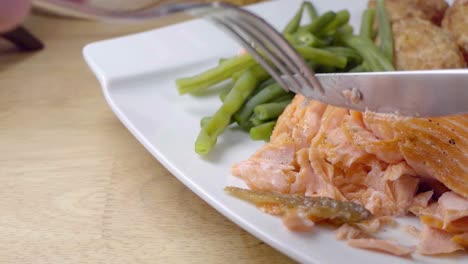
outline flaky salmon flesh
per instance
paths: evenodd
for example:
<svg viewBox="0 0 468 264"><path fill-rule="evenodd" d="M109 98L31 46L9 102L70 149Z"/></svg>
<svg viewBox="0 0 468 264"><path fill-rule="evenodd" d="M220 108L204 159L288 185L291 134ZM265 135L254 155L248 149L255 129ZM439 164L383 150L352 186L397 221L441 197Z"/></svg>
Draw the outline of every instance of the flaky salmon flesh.
<svg viewBox="0 0 468 264"><path fill-rule="evenodd" d="M405 215L410 212L419 217L426 227L418 252L422 254L443 254L464 248L451 240L465 242L463 234L468 231L468 115L431 118L410 118L366 112L362 113L327 105L297 95L279 118L270 140L247 160L236 164L232 168L232 173L242 178L253 191L272 191L285 194L301 194L309 196L324 196L343 201L350 201L362 204L376 217ZM294 223L295 230L305 230L299 223L306 223L304 219L298 221L297 217L290 217L283 222L289 227L289 222ZM440 243L435 245L428 237L436 233ZM356 247L364 245L367 240L355 240L351 244ZM382 241L376 244L385 247L389 241ZM445 247L436 250L439 244Z"/></svg>
<svg viewBox="0 0 468 264"><path fill-rule="evenodd" d="M270 141L260 149L249 159L233 166L233 174L243 178L252 190L275 191L281 193L297 193L313 196L325 196L341 200L355 201L365 205L375 215L402 215L407 213L412 203L419 185L430 185L437 181L460 196L468 199L468 115L434 118L408 118L372 113L361 113L322 104L316 101L308 101L298 94L279 119Z"/></svg>

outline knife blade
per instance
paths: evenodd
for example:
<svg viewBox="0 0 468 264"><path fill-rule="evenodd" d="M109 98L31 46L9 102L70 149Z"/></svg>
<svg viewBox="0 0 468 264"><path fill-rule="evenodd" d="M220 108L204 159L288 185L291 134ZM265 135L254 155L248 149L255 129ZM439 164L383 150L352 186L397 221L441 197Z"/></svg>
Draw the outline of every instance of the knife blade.
<svg viewBox="0 0 468 264"><path fill-rule="evenodd" d="M448 70L400 71L384 72L340 73L316 74L323 89L303 89L299 92L309 99L314 99L330 105L347 108L359 111L368 111L395 114L404 116L423 117L452 115L468 113L468 69L453 69Z"/></svg>

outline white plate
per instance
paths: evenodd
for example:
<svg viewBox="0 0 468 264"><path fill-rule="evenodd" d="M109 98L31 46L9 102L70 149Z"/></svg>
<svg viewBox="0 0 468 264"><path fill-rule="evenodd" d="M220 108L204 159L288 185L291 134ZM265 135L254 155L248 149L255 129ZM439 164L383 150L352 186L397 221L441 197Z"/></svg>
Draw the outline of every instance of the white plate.
<svg viewBox="0 0 468 264"><path fill-rule="evenodd" d="M252 142L246 133L233 129L228 129L220 139L214 151L207 158L202 158L194 152L194 144L199 128L199 119L215 112L220 103L216 95L195 97L188 95L179 97L174 82L176 78L195 74L216 64L219 58L234 56L240 47L206 21L196 20L156 30L91 44L85 47L83 55L101 83L105 97L112 109L122 122L153 155L184 184L224 215L255 236L296 260L309 263L413 263L414 261L428 263L460 263L468 260L466 256L435 258L427 258L416 255L413 260L405 259L383 254L350 248L344 242L336 241L332 231L318 228L315 232L308 234L291 233L283 226L279 218L262 213L253 206L226 195L222 189L227 185L243 186L242 182L230 175L230 168L233 163L246 159L261 146L262 142ZM298 0L282 0L254 5L250 9L263 16L275 26L282 27L293 14L302 2ZM320 12L347 8L352 14L352 25L358 29L360 17L367 1L317 0L315 4ZM415 240L404 236L401 227L387 232L383 235L396 237L408 245L415 244Z"/></svg>

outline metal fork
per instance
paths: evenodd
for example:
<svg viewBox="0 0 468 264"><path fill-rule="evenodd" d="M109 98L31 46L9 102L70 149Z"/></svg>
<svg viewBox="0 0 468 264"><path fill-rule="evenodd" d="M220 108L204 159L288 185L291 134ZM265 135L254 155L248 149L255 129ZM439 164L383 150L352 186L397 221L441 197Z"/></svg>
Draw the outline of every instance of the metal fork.
<svg viewBox="0 0 468 264"><path fill-rule="evenodd" d="M196 18L204 18L211 22L224 31L245 48L252 56L284 89L310 96L314 93L323 91L319 81L312 70L284 37L265 20L251 12L228 3L222 2L200 3L175 3L169 0L169 4L136 11L112 11L99 9L89 6L85 3L55 0L36 0L37 3L47 3L73 10L89 17L108 20L131 20L136 21L153 19L175 13L184 12Z"/></svg>
<svg viewBox="0 0 468 264"><path fill-rule="evenodd" d="M226 3L212 3L209 9L193 9L189 12L197 16L206 18L222 29L245 48L252 56L284 89L298 93L310 95L312 90L322 92L323 90L313 71L304 60L281 34L262 18L248 11Z"/></svg>

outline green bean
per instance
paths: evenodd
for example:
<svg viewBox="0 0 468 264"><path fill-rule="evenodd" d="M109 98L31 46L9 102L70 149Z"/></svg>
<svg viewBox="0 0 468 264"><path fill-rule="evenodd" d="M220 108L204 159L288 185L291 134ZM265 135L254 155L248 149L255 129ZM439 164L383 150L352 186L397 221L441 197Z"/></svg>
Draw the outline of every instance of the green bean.
<svg viewBox="0 0 468 264"><path fill-rule="evenodd" d="M208 122L213 118L210 116L205 116L207 117L203 117L200 121L200 128L202 128L208 124ZM231 121L230 119L229 125L235 122L234 121L231 117Z"/></svg>
<svg viewBox="0 0 468 264"><path fill-rule="evenodd" d="M203 117L200 121L200 127L202 128L208 124L208 122L213 118L210 116L205 116L207 117Z"/></svg>
<svg viewBox="0 0 468 264"><path fill-rule="evenodd" d="M339 28L337 32L341 34L353 34L354 30L354 29L351 25L347 24Z"/></svg>
<svg viewBox="0 0 468 264"><path fill-rule="evenodd" d="M329 51L337 55L342 56L347 58L348 62L352 62L358 64L362 63L363 60L360 54L355 51L354 49L346 47L334 46L330 46L332 47L327 47L323 48L324 50Z"/></svg>
<svg viewBox="0 0 468 264"><path fill-rule="evenodd" d="M220 92L219 97L222 102L224 102L225 99L229 93L232 88L233 87L228 87L224 89Z"/></svg>
<svg viewBox="0 0 468 264"><path fill-rule="evenodd" d="M218 65L220 65L230 59L224 58L220 58L218 61Z"/></svg>
<svg viewBox="0 0 468 264"><path fill-rule="evenodd" d="M274 79L270 78L269 78L258 85L245 101L247 102L253 96L257 94L257 93L265 88L270 85L276 82ZM226 91L223 90L220 95L220 98L223 103L224 101L224 100L228 93L227 93L224 95L221 94ZM233 117L233 121L234 123L234 119Z"/></svg>
<svg viewBox="0 0 468 264"><path fill-rule="evenodd" d="M312 33L313 34L318 32L323 28L333 21L336 16L336 13L332 11L329 11L318 17L313 21L310 24L299 27L298 32L303 32L303 31Z"/></svg>
<svg viewBox="0 0 468 264"><path fill-rule="evenodd" d="M293 44L300 46L317 47L324 47L329 45L329 42L328 42L317 37L312 34L313 33L302 31L304 32L298 32L292 37Z"/></svg>
<svg viewBox="0 0 468 264"><path fill-rule="evenodd" d="M270 78L266 80L261 83L258 88L259 91L266 87L275 83L276 81L272 78Z"/></svg>
<svg viewBox="0 0 468 264"><path fill-rule="evenodd" d="M276 121L271 121L251 128L249 132L250 136L252 140L260 140L269 141L270 138L274 128L276 124Z"/></svg>
<svg viewBox="0 0 468 264"><path fill-rule="evenodd" d="M281 114L286 107L291 103L291 100L284 100L286 101L262 104L255 107L254 111L254 115L260 120L267 120L274 119L281 115Z"/></svg>
<svg viewBox="0 0 468 264"><path fill-rule="evenodd" d="M252 115L249 119L249 123L250 123L252 127L258 126L265 123L265 121L259 119L254 115Z"/></svg>
<svg viewBox="0 0 468 264"><path fill-rule="evenodd" d="M325 65L319 65L321 66L317 67L316 72L319 73L330 73L335 72L337 71L336 67Z"/></svg>
<svg viewBox="0 0 468 264"><path fill-rule="evenodd" d="M376 38L378 34L378 28L377 30L374 28L373 27L372 34L372 38L370 38L374 41Z"/></svg>
<svg viewBox="0 0 468 264"><path fill-rule="evenodd" d="M302 18L303 12L305 5L306 2L303 2L299 9L283 30L282 33L285 34L291 34L296 32L300 25L300 23Z"/></svg>
<svg viewBox="0 0 468 264"><path fill-rule="evenodd" d="M277 83L268 86L263 89L256 94L245 103L242 107L239 112L234 115L234 118L239 125L243 128L247 129L249 126L248 122L249 118L252 114L256 106L270 101L276 98L285 95L287 92Z"/></svg>
<svg viewBox="0 0 468 264"><path fill-rule="evenodd" d="M314 48L310 47L301 47L297 46L296 49L303 58L307 60L312 61L318 64L322 65L333 66L339 68L343 68L347 65L347 61L346 57L336 55L331 52L321 49Z"/></svg>
<svg viewBox="0 0 468 264"><path fill-rule="evenodd" d="M287 100L292 100L294 98L295 94L290 92L291 93L288 93L285 95L277 98L271 101L272 102L281 102Z"/></svg>
<svg viewBox="0 0 468 264"><path fill-rule="evenodd" d="M312 3L308 1L306 1L302 4L304 5L307 12L311 21L313 22L316 18L317 20L318 15L316 10Z"/></svg>
<svg viewBox="0 0 468 264"><path fill-rule="evenodd" d="M207 88L213 85L223 81L231 77L233 73L246 69L256 64L255 60L249 55L243 55L234 57L225 61L221 64L214 68L208 70L202 73L192 77L182 78L176 80L176 84L179 92L179 94L184 94Z"/></svg>
<svg viewBox="0 0 468 264"><path fill-rule="evenodd" d="M326 26L319 30L318 35L328 35L332 34L337 31L337 29L346 24L349 22L350 15L349 11L345 10L340 10L342 11L337 12L335 18L329 23Z"/></svg>
<svg viewBox="0 0 468 264"><path fill-rule="evenodd" d="M270 78L271 78L268 72L260 65L256 65L251 68L254 74L259 81L259 83L260 83Z"/></svg>
<svg viewBox="0 0 468 264"><path fill-rule="evenodd" d="M361 64L349 70L351 71L348 72L367 72L369 71L367 65L364 63Z"/></svg>
<svg viewBox="0 0 468 264"><path fill-rule="evenodd" d="M373 28L374 22L375 13L375 9L371 8L365 10L362 16L361 24L360 29L360 36L373 40L373 36L374 32Z"/></svg>
<svg viewBox="0 0 468 264"><path fill-rule="evenodd" d="M195 151L199 154L206 154L210 152L215 145L219 136L226 128L230 124L232 116L240 109L246 99L259 83L257 76L250 70L248 70L243 73L225 99L222 105L218 110L206 124L206 125L202 127L195 143Z"/></svg>
<svg viewBox="0 0 468 264"><path fill-rule="evenodd" d="M370 39L358 36L348 35L341 35L340 40L344 42L348 46L355 49L363 58L367 65L369 71L393 71L394 69L393 65L391 64L385 56L375 45Z"/></svg>
<svg viewBox="0 0 468 264"><path fill-rule="evenodd" d="M344 68L347 63L346 57L336 55L328 51L320 49L309 47L305 47L295 46L296 49L303 58L309 61L322 65L333 66L339 68ZM267 79L269 76L267 72L259 65L256 65L250 69L255 72L255 74L261 80ZM236 81L242 73L240 70L232 75L233 80Z"/></svg>
<svg viewBox="0 0 468 264"><path fill-rule="evenodd" d="M316 62L312 61L306 61L306 63L311 70L314 70L319 66Z"/></svg>
<svg viewBox="0 0 468 264"><path fill-rule="evenodd" d="M260 80L258 81L263 81L269 78L270 77L268 73L265 71L261 65L255 64L257 65L252 66L249 70L253 72L253 74ZM232 78L235 83L245 71L246 70L241 70L243 71L239 71L232 74Z"/></svg>
<svg viewBox="0 0 468 264"><path fill-rule="evenodd" d="M262 81L255 89L250 95L247 99L246 102L248 101L254 96L262 90L267 87L277 82L272 78L269 78L269 79Z"/></svg>
<svg viewBox="0 0 468 264"><path fill-rule="evenodd" d="M393 46L393 36L391 24L389 20L385 5L385 0L376 0L377 7L376 12L377 12L378 26L378 32L380 40L380 48L383 52L389 61L393 64L394 56L393 51L394 53Z"/></svg>
<svg viewBox="0 0 468 264"><path fill-rule="evenodd" d="M285 34L283 35L286 40L292 45L294 45L296 41L295 36L295 34Z"/></svg>
<svg viewBox="0 0 468 264"><path fill-rule="evenodd" d="M250 100L250 98L251 98L257 94L257 93L265 88L270 85L276 83L276 81L272 78L270 78L266 80L261 82L254 90L245 101L246 102ZM225 97L224 95L224 98L220 98L222 99L223 102ZM241 108L238 112L240 112ZM234 119L233 117L233 121L234 123ZM220 96L221 97L221 93Z"/></svg>

